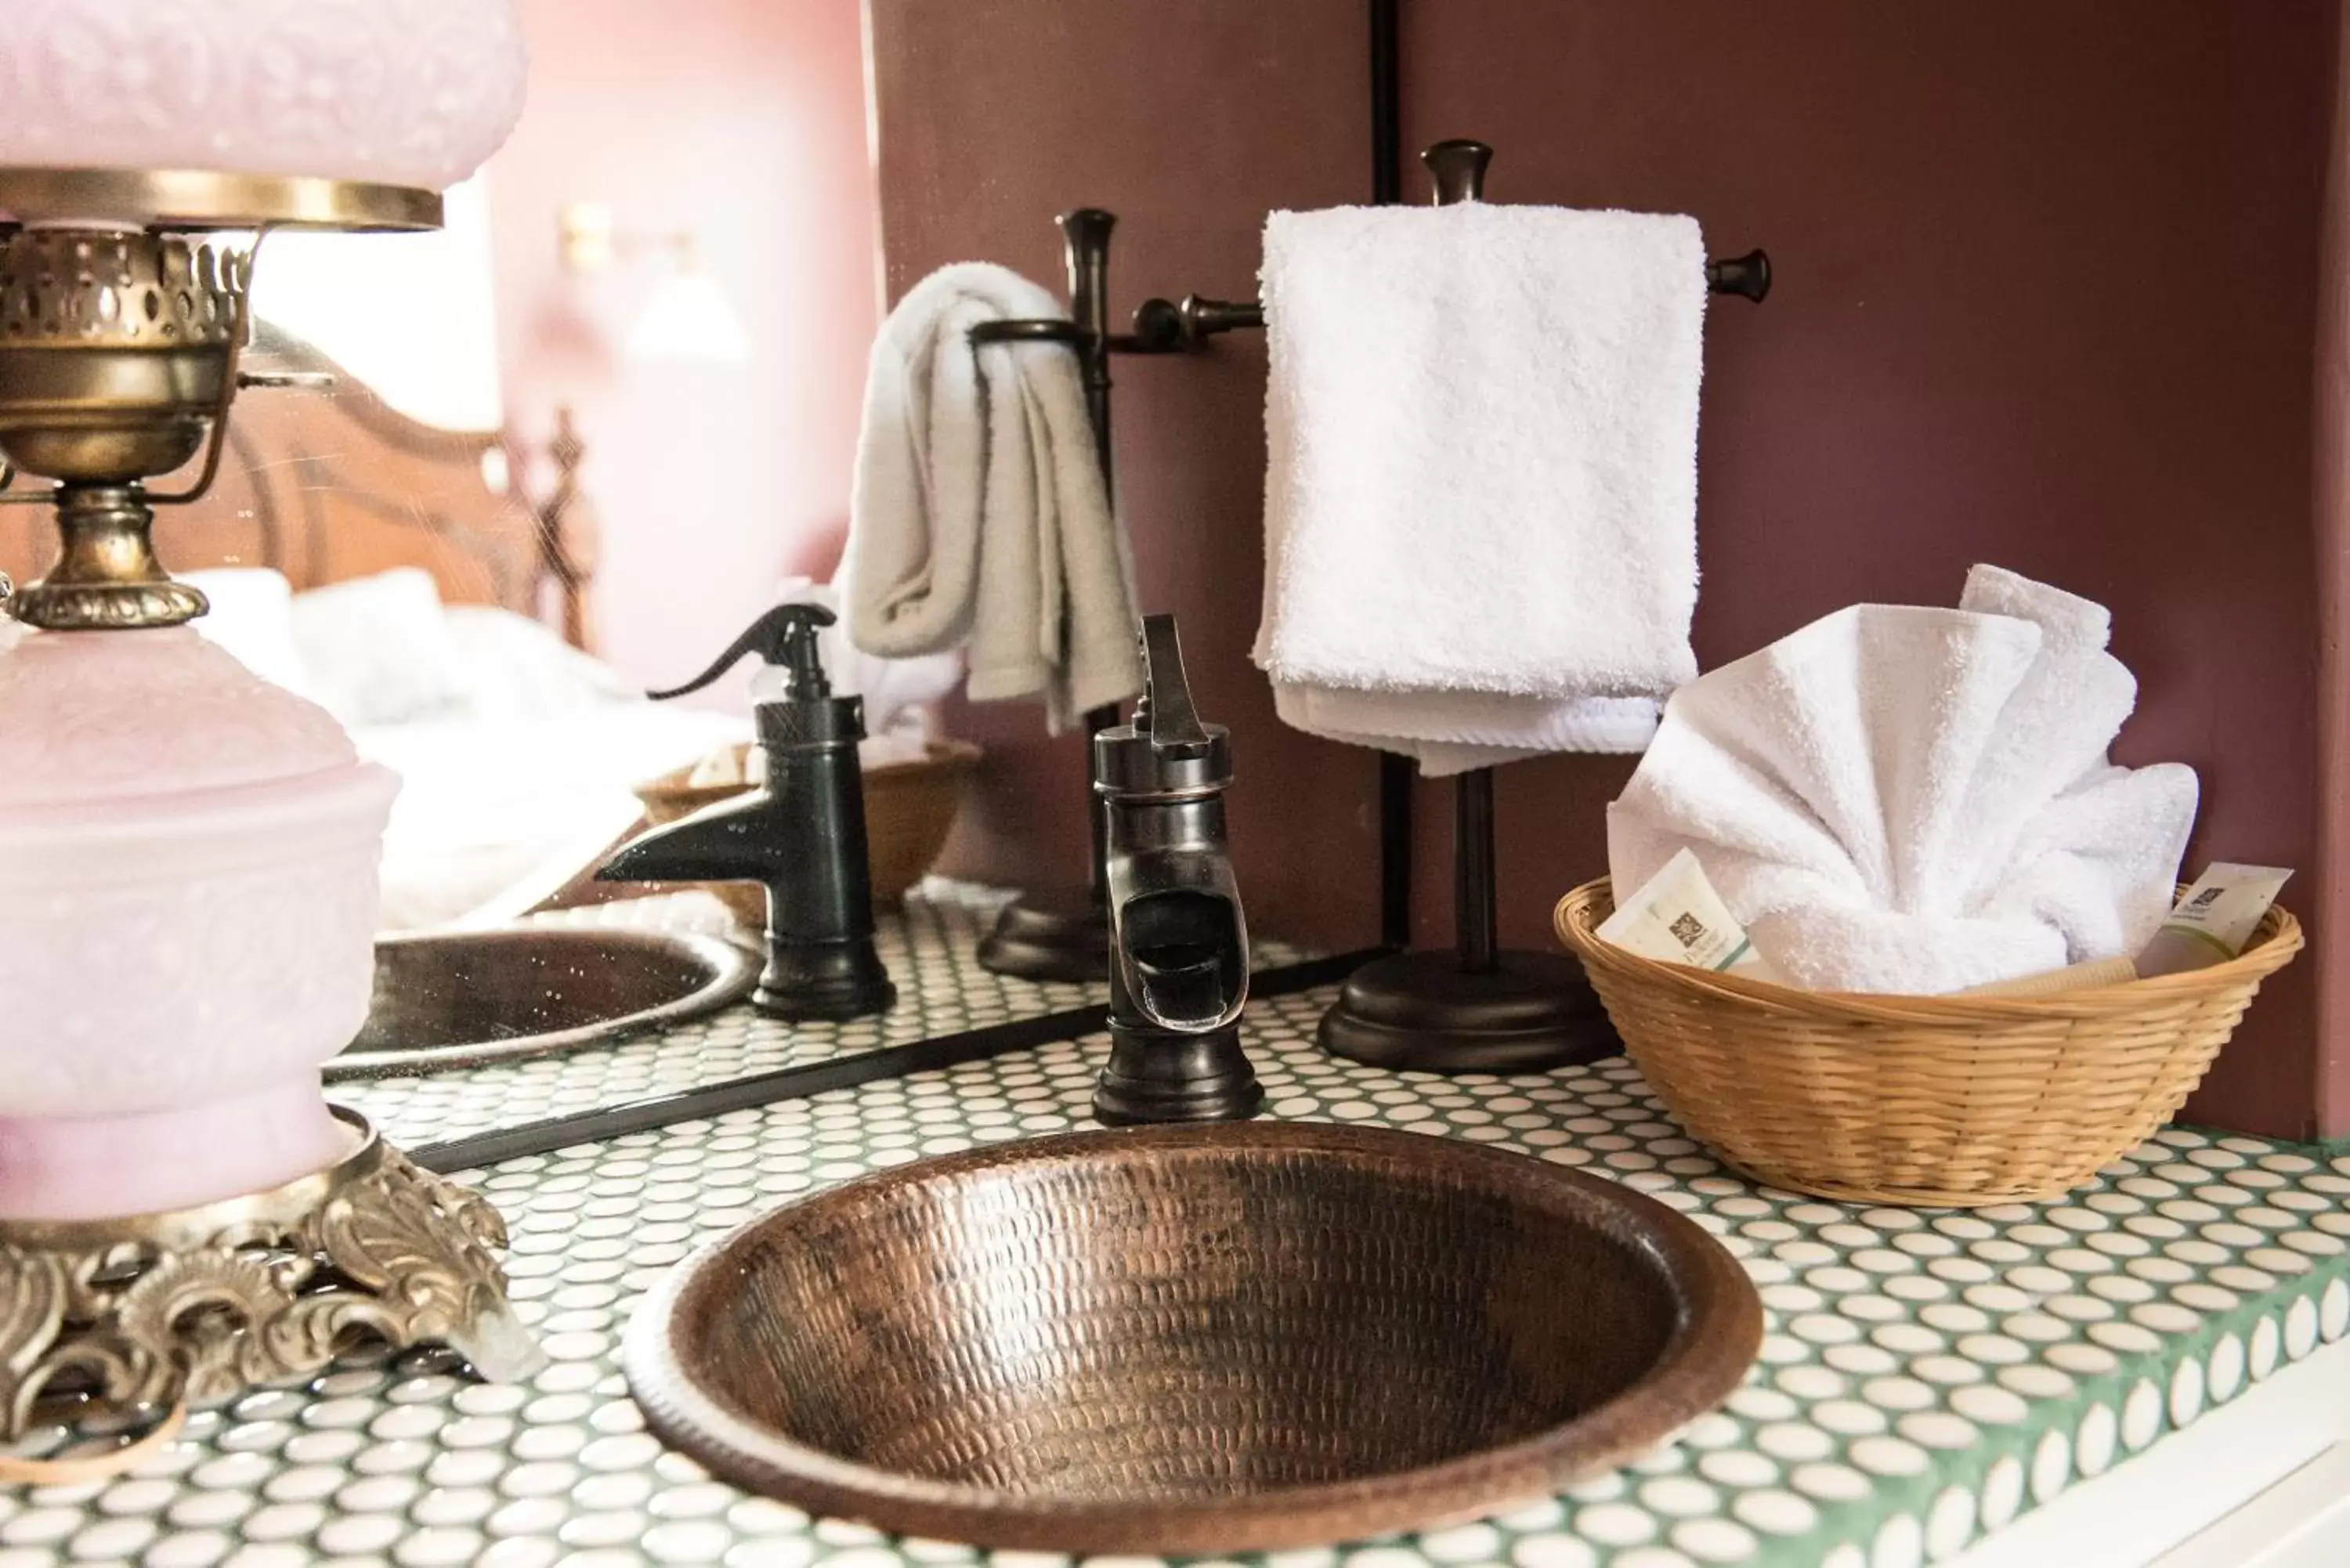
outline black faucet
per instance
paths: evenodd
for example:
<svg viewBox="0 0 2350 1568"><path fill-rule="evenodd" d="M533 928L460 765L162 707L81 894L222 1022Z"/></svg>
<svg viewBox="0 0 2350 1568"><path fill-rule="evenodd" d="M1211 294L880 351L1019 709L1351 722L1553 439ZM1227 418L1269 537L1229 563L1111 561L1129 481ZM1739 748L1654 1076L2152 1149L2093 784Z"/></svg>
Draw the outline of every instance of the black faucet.
<svg viewBox="0 0 2350 1568"><path fill-rule="evenodd" d="M1146 691L1131 723L1097 732L1093 744L1094 786L1106 826L1105 879L1110 925L1110 1054L1093 1100L1097 1118L1110 1124L1245 1119L1260 1108L1263 1093L1239 1043L1238 1022L1247 997L1250 965L1245 919L1227 847L1222 794L1232 777L1229 731L1197 720L1183 668L1174 617L1159 614L1144 619Z"/></svg>
<svg viewBox="0 0 2350 1568"><path fill-rule="evenodd" d="M786 603L764 613L702 674L682 686L648 694L662 700L706 687L749 653L758 652L779 675L779 689L755 703L754 713L766 765L764 788L712 805L678 822L651 830L622 846L596 874L599 879L630 881L751 880L765 886L767 961L752 1002L760 1012L788 1020L841 1020L885 1010L897 994L876 951L858 744L864 735L861 698L832 696L816 647L816 631L835 622L834 614L819 606Z"/></svg>

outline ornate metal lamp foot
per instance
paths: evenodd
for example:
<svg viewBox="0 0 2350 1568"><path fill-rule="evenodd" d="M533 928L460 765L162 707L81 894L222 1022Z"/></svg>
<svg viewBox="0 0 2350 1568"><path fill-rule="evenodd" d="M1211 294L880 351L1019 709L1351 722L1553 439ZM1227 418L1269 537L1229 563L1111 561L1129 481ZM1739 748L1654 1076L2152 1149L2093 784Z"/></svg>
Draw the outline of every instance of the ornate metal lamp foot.
<svg viewBox="0 0 2350 1568"><path fill-rule="evenodd" d="M93 1412L214 1403L251 1386L308 1374L370 1338L401 1348L425 1342L446 1342L493 1381L529 1376L545 1357L506 1303L504 1275L490 1251L506 1244L504 1222L485 1199L416 1168L355 1112L335 1109L358 1133L358 1145L335 1165L266 1191L168 1213L87 1221L0 1221L0 1440L12 1440L39 1423L35 1412L47 1393L87 1393Z"/></svg>

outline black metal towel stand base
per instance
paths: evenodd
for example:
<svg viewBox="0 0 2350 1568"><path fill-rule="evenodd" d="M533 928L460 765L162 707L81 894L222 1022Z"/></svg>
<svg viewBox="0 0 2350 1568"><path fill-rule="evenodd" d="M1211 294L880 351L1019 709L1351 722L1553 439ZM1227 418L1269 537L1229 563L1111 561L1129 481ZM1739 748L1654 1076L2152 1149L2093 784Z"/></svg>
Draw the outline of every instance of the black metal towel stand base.
<svg viewBox="0 0 2350 1568"><path fill-rule="evenodd" d="M1450 1073L1519 1073L1592 1061L1621 1051L1621 1043L1577 961L1568 954L1502 950L1498 947L1492 772L1484 768L1460 776L1455 784L1455 950L1409 950L1374 961L1349 975L1318 1026L1318 1039L1331 1054L1392 1069Z"/></svg>

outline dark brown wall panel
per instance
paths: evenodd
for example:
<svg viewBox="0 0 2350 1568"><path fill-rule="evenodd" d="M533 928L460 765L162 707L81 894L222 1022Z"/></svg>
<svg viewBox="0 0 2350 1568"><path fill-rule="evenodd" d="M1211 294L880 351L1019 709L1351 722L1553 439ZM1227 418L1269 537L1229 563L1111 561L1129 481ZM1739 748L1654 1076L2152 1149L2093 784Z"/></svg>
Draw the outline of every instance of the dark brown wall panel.
<svg viewBox="0 0 2350 1568"><path fill-rule="evenodd" d="M2312 348L2337 9L2330 1L1884 5L1866 0L1764 6L1723 0L1403 0L1405 145L1466 134L1495 144L1490 198L1694 212L1720 253L1766 244L1780 270L1768 305L1720 300L1710 326L1701 463L1700 657L1711 667L1856 599L1952 603L1969 563L1992 560L2106 601L2143 694L2119 760L2184 759L2203 774L2204 819L2192 854L2317 868L2319 645L2313 501ZM980 254L1053 275L1052 211L1089 201L1121 211L1115 292L1249 292L1263 211L1364 199L1367 126L1360 0L936 4L873 0L884 223L893 291L941 262ZM1372 769L1358 754L1283 733L1245 651L1259 607L1262 348L1229 339L1202 361L1120 363L1118 460L1148 598L1183 614L1208 711L1237 729L1243 883L1265 929L1351 943L1374 929ZM1498 788L1504 937L1541 946L1557 894L1604 867L1603 806L1629 774L1629 760L1565 757L1504 769ZM1033 714L973 711L962 720L1003 762L956 849L962 867L1014 880L1076 856L1078 752L1042 745ZM2307 1134L2318 1089L2314 962L2276 981L2189 1114L2235 1127ZM1450 928L1448 792L1422 785L1417 909L1422 940L1442 942Z"/></svg>
<svg viewBox="0 0 2350 1568"><path fill-rule="evenodd" d="M2143 693L2117 760L2183 759L2201 773L2205 805L2190 862L2224 857L2316 869L2316 603L2312 569L2311 349L2334 10L2329 4L1882 5L1868 0L1809 0L1798 8L1700 3L1405 0L1406 142L1471 134L1496 145L1491 198L1692 212L1719 252L1765 244L1779 264L1777 288L1760 310L1718 300L1710 328L1701 445L1700 659L1709 669L1851 601L1952 603L1970 563L1991 560L2103 600ZM1521 942L1539 939L1549 892L1605 862L1601 808L1626 775L1618 763L1564 758L1521 765L1504 781L1505 930ZM2230 1126L2308 1132L2316 1073L2314 963L2279 977L2188 1114Z"/></svg>

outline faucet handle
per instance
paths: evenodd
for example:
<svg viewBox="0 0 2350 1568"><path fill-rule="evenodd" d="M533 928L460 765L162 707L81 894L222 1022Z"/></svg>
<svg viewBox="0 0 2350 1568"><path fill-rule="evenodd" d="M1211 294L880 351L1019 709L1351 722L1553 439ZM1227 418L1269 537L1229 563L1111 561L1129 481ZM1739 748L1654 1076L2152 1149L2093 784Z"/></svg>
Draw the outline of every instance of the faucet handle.
<svg viewBox="0 0 2350 1568"><path fill-rule="evenodd" d="M1137 727L1146 726L1153 749L1204 748L1211 738L1199 721L1188 686L1175 618L1170 613L1145 617L1142 634L1146 685Z"/></svg>
<svg viewBox="0 0 2350 1568"><path fill-rule="evenodd" d="M811 701L829 697L830 690L816 642L817 630L836 624L836 615L821 605L790 602L775 606L752 623L702 673L682 685L647 692L651 700L665 700L685 695L710 685L746 656L756 652L768 665L785 670L786 695L794 700Z"/></svg>
<svg viewBox="0 0 2350 1568"><path fill-rule="evenodd" d="M1094 780L1097 792L1115 797L1182 796L1202 790L1216 791L1231 782L1230 734L1224 726L1201 722L1196 712L1184 668L1174 616L1162 614L1145 617L1141 639L1145 665L1145 689L1130 722L1097 732L1093 745Z"/></svg>

